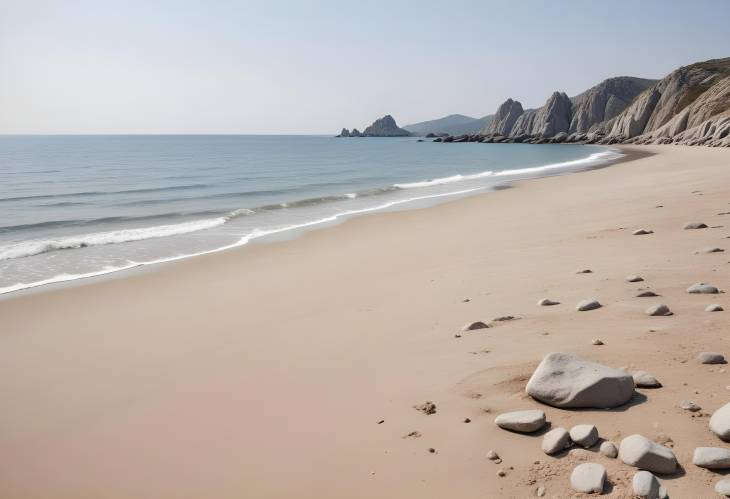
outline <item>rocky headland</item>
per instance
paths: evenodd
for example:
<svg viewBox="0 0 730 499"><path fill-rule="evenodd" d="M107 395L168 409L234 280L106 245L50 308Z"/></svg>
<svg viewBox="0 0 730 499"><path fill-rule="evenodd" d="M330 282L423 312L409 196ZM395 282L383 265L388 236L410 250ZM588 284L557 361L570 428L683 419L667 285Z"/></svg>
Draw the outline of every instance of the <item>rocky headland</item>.
<svg viewBox="0 0 730 499"><path fill-rule="evenodd" d="M337 137L406 137L411 136L410 132L397 126L395 119L391 115L387 115L382 118L376 120L361 133L356 128L350 131L344 127Z"/></svg>
<svg viewBox="0 0 730 499"><path fill-rule="evenodd" d="M730 147L730 57L702 62L679 68L661 80L621 77L610 78L574 97L569 97L563 92L555 91L543 106L533 110L524 110L520 101L508 99L498 108L492 121L478 133L435 138L436 142L526 143L637 144L674 144Z"/></svg>

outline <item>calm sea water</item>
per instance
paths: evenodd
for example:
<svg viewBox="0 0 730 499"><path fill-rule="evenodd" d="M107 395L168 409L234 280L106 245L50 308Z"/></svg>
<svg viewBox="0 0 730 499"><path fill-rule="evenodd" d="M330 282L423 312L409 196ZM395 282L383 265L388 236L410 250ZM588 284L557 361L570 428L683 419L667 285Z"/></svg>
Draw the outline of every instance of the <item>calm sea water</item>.
<svg viewBox="0 0 730 499"><path fill-rule="evenodd" d="M81 278L243 245L254 239L285 232L300 230L372 211L417 207L489 190L514 179L567 172L595 166L621 155L609 149L574 145L459 144L418 143L414 138L339 139L319 136L0 136L0 294L43 284Z"/></svg>

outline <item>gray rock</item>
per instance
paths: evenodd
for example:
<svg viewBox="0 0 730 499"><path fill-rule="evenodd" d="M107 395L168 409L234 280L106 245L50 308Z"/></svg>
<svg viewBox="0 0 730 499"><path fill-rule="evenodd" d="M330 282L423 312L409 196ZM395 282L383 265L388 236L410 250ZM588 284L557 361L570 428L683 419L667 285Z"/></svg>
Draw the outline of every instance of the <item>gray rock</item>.
<svg viewBox="0 0 730 499"><path fill-rule="evenodd" d="M546 493L546 490L544 486L539 486L536 491L536 496L539 497L544 497Z"/></svg>
<svg viewBox="0 0 730 499"><path fill-rule="evenodd" d="M705 223L697 222L687 222L683 227L684 230L703 229L708 227Z"/></svg>
<svg viewBox="0 0 730 499"><path fill-rule="evenodd" d="M559 427L549 431L544 435L541 448L546 454L551 455L559 452L571 446L572 444L569 433L565 428Z"/></svg>
<svg viewBox="0 0 730 499"><path fill-rule="evenodd" d="M703 248L695 251L694 253L697 254L708 254L724 252L724 249L717 247L706 247L708 248Z"/></svg>
<svg viewBox="0 0 730 499"><path fill-rule="evenodd" d="M728 449L716 447L699 447L695 449L693 456L693 462L696 466L711 469L717 469L730 468L730 450Z"/></svg>
<svg viewBox="0 0 730 499"><path fill-rule="evenodd" d="M495 419L495 423L501 428L517 432L526 433L530 433L541 429L546 423L546 417L544 412L540 410L523 410L500 414Z"/></svg>
<svg viewBox="0 0 730 499"><path fill-rule="evenodd" d="M500 458L497 452L493 450L491 450L487 452L487 458L494 461Z"/></svg>
<svg viewBox="0 0 730 499"><path fill-rule="evenodd" d="M575 491L585 493L602 493L606 476L606 471L604 467L597 463L584 463L575 467L571 475L570 480L571 486Z"/></svg>
<svg viewBox="0 0 730 499"><path fill-rule="evenodd" d="M632 376L634 380L635 386L642 388L658 388L662 386L660 382L652 375L645 371L635 371Z"/></svg>
<svg viewBox="0 0 730 499"><path fill-rule="evenodd" d="M661 484L659 480L651 473L647 471L638 471L634 476L632 482L633 490L635 495L642 499L667 499L668 495L666 489Z"/></svg>
<svg viewBox="0 0 730 499"><path fill-rule="evenodd" d="M721 305L717 304L710 304L712 305L708 305L705 309L706 312L717 312L724 311L724 309Z"/></svg>
<svg viewBox="0 0 730 499"><path fill-rule="evenodd" d="M590 269L581 269L576 271L576 274L587 274L592 273L592 270Z"/></svg>
<svg viewBox="0 0 730 499"><path fill-rule="evenodd" d="M649 471L662 474L669 474L674 472L677 466L677 461L675 456L671 449L660 445L638 434L635 434L623 439L619 448L619 458L626 464Z"/></svg>
<svg viewBox="0 0 730 499"><path fill-rule="evenodd" d="M679 403L679 407L684 410L686 410L692 412L697 412L701 410L701 407L692 401L688 400L683 400Z"/></svg>
<svg viewBox="0 0 730 499"><path fill-rule="evenodd" d="M717 482L715 486L715 491L719 494L727 496L730 496L730 478L726 478Z"/></svg>
<svg viewBox="0 0 730 499"><path fill-rule="evenodd" d="M485 323L481 321L477 321L475 322L469 323L465 325L462 329L462 331L470 331L488 328L489 326Z"/></svg>
<svg viewBox="0 0 730 499"><path fill-rule="evenodd" d="M631 283L640 282L644 281L644 280L641 276L635 275L631 275L626 277L626 281Z"/></svg>
<svg viewBox="0 0 730 499"><path fill-rule="evenodd" d="M655 297L659 296L658 294L653 291L649 290L642 290L644 291L640 291L636 296L637 297Z"/></svg>
<svg viewBox="0 0 730 499"><path fill-rule="evenodd" d="M599 451L603 456L610 458L616 458L618 455L618 450L614 443L610 441L603 441L600 446Z"/></svg>
<svg viewBox="0 0 730 499"><path fill-rule="evenodd" d="M488 126L483 129L481 133L489 135L496 135L509 136L517 120L524 111L520 102L510 99L501 104Z"/></svg>
<svg viewBox="0 0 730 499"><path fill-rule="evenodd" d="M595 299L587 299L578 303L576 307L576 311L589 311L597 309L603 306Z"/></svg>
<svg viewBox="0 0 730 499"><path fill-rule="evenodd" d="M492 319L493 322L502 322L511 321L517 319L517 317L509 315L505 315L507 316L499 316Z"/></svg>
<svg viewBox="0 0 730 499"><path fill-rule="evenodd" d="M715 411L711 417L709 423L709 427L712 432L723 440L728 441L730 440L730 402Z"/></svg>
<svg viewBox="0 0 730 499"><path fill-rule="evenodd" d="M641 228L643 229L638 229L632 232L633 235L644 235L653 234L653 230L645 229Z"/></svg>
<svg viewBox="0 0 730 499"><path fill-rule="evenodd" d="M673 315L670 309L664 304L655 304L646 309L646 314L650 316L669 316Z"/></svg>
<svg viewBox="0 0 730 499"><path fill-rule="evenodd" d="M604 342L601 340L597 338L592 340L592 345L596 346L600 346L604 345Z"/></svg>
<svg viewBox="0 0 730 499"><path fill-rule="evenodd" d="M537 302L538 306L551 306L558 305L561 303L560 302L545 298L544 298Z"/></svg>
<svg viewBox="0 0 730 499"><path fill-rule="evenodd" d="M542 361L532 375L526 386L527 393L535 399L552 406L564 408L610 408L622 405L629 401L634 392L634 382L632 377L623 371L561 353L549 353Z"/></svg>
<svg viewBox="0 0 730 499"><path fill-rule="evenodd" d="M589 448L595 444L598 441L599 437L598 431L595 425L586 424L582 424L571 427L569 434L571 440L577 444L585 448Z"/></svg>
<svg viewBox="0 0 730 499"><path fill-rule="evenodd" d="M387 115L382 118L375 120L373 124L366 128L362 134L363 136L372 137L405 137L410 136L410 132L404 129L398 127L394 119L391 115Z"/></svg>
<svg viewBox="0 0 730 499"><path fill-rule="evenodd" d="M714 352L700 352L697 357L701 364L722 364L726 363L724 356L722 354Z"/></svg>
<svg viewBox="0 0 730 499"><path fill-rule="evenodd" d="M691 294L716 294L720 292L716 287L706 283L696 283L687 288L687 292Z"/></svg>

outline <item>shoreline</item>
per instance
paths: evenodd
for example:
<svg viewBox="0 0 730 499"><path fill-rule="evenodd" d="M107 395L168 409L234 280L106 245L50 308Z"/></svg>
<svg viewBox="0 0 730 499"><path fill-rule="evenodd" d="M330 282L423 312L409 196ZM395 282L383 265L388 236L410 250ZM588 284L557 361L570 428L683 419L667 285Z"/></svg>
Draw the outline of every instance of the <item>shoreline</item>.
<svg viewBox="0 0 730 499"><path fill-rule="evenodd" d="M725 244L730 178L727 149L636 146L625 150L648 155L591 171L520 181L518 188L499 190L421 209L378 213L322 230L308 231L296 239L262 244L155 267L153 271L1 299L0 393L6 404L0 427L0 493L10 499L103 497L113 499L168 497L438 498L533 497L537 486L546 486L548 497L571 497L568 478L573 467L584 460L604 463L613 487L606 497L627 497L635 469L587 450L550 457L541 452L539 438L502 431L492 423L498 413L522 409L543 409L554 427L594 423L602 437L617 442L634 432L672 444L684 474L660 478L674 497L708 497L718 476L690 464L694 447L720 445L707 429L707 416L728 401L729 375L717 367L696 364L697 351L730 352L725 332L730 323L726 313L704 313L710 301L730 308L726 295L688 295L684 288L701 280L723 287L730 277L724 253L694 254L699 248ZM636 404L613 411L567 411L541 405L525 395L523 385L545 353L559 350L613 366L650 371L664 388L642 391ZM652 287L676 315L648 318L643 310L655 300L633 297L639 287ZM455 338L464 323L506 315L518 318ZM575 313L574 304L592 296L605 306L592 312ZM701 417L676 407L685 398L702 406ZM438 412L427 417L412 406L433 400ZM706 221L712 228L694 231L681 230L687 221ZM484 457L493 448L504 460L499 467ZM562 302L556 307L538 307L535 302L546 297ZM632 237L631 230L644 227L655 233ZM641 274L645 282L625 283L629 274Z"/></svg>
<svg viewBox="0 0 730 499"><path fill-rule="evenodd" d="M386 207L376 206L360 210L355 213L343 213L333 216L331 220L317 220L304 223L300 225L274 230L260 237L246 237L238 241L216 248L189 254L167 257L156 260L131 263L125 266L79 274L62 274L33 283L12 285L0 289L0 301L16 296L79 285L111 278L122 278L135 272L150 271L161 265L172 264L188 259L207 256L243 248L252 243L265 244L282 240L292 240L310 231L331 228L352 219L373 214L429 208L440 204L458 201L467 197L482 195L499 190L509 188L519 182L559 175L573 174L607 167L651 154L647 152L627 152L618 147L593 146L606 151L621 150L622 157L611 159L594 166L589 165L581 169L574 171L567 169L535 177L509 179L488 189L470 189L388 202ZM398 208L402 204L417 203L426 200L426 205ZM549 165L527 168L537 170ZM589 161L590 156L575 161ZM443 201L436 201L441 198L448 198Z"/></svg>

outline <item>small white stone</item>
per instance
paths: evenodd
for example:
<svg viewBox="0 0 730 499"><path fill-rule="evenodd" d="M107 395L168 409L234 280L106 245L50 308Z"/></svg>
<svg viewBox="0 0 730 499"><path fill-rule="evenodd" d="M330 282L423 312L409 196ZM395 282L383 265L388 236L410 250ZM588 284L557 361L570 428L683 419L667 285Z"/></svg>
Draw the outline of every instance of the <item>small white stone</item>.
<svg viewBox="0 0 730 499"><path fill-rule="evenodd" d="M595 299L587 299L578 303L576 307L576 311L589 311L597 309L603 306Z"/></svg>
<svg viewBox="0 0 730 499"><path fill-rule="evenodd" d="M652 375L645 371L637 371L632 375L636 386L642 388L658 388L662 386L660 382Z"/></svg>
<svg viewBox="0 0 730 499"><path fill-rule="evenodd" d="M666 489L661 484L657 478L651 473L647 471L639 471L634 476L632 482L634 494L641 499L665 499L668 497Z"/></svg>
<svg viewBox="0 0 730 499"><path fill-rule="evenodd" d="M570 478L571 487L577 492L588 493L602 493L606 477L606 473L605 469L601 464L595 463L584 463L577 466L573 471Z"/></svg>
<svg viewBox="0 0 730 499"><path fill-rule="evenodd" d="M715 411L711 417L709 423L709 427L712 432L723 440L730 441L730 402Z"/></svg>
<svg viewBox="0 0 730 499"><path fill-rule="evenodd" d="M626 277L626 281L631 283L640 282L644 281L644 280L641 276L635 275L631 275Z"/></svg>
<svg viewBox="0 0 730 499"><path fill-rule="evenodd" d="M585 448L588 448L594 445L598 440L599 436L597 428L593 425L587 424L580 424L572 427L569 432L571 440L577 444Z"/></svg>
<svg viewBox="0 0 730 499"><path fill-rule="evenodd" d="M706 283L696 283L687 288L687 293L694 294L716 294L720 292L716 287Z"/></svg>
<svg viewBox="0 0 730 499"><path fill-rule="evenodd" d="M717 304L712 304L708 306L705 309L706 312L717 312L724 311L724 309L721 305Z"/></svg>
<svg viewBox="0 0 730 499"><path fill-rule="evenodd" d="M559 452L569 447L572 444L569 433L565 428L559 427L549 431L544 435L541 447L546 454L551 455Z"/></svg>
<svg viewBox="0 0 730 499"><path fill-rule="evenodd" d="M610 441L603 441L598 451L603 455L609 458L616 458L618 455L618 450L614 443Z"/></svg>
<svg viewBox="0 0 730 499"><path fill-rule="evenodd" d="M715 486L715 491L719 494L727 496L730 496L730 478L726 478L717 482Z"/></svg>
<svg viewBox="0 0 730 499"><path fill-rule="evenodd" d="M725 364L725 359L723 355L719 353L713 352L700 352L697 357L701 364Z"/></svg>
<svg viewBox="0 0 730 499"><path fill-rule="evenodd" d="M645 313L650 316L669 316L673 315L673 314L667 305L663 304L655 304L646 309Z"/></svg>
<svg viewBox="0 0 730 499"><path fill-rule="evenodd" d="M652 234L653 232L653 230L645 229L641 228L643 229L638 229L632 232L634 233L631 234L636 235L643 235Z"/></svg>
<svg viewBox="0 0 730 499"><path fill-rule="evenodd" d="M728 449L716 447L699 447L695 449L693 456L693 462L696 466L711 469L719 469L730 468L730 450Z"/></svg>
<svg viewBox="0 0 730 499"><path fill-rule="evenodd" d="M495 419L495 423L501 428L517 432L528 433L536 431L542 428L546 423L545 413L540 410L524 410L500 414Z"/></svg>
<svg viewBox="0 0 730 499"><path fill-rule="evenodd" d="M671 449L658 444L638 434L634 434L623 439L619 447L619 458L626 464L649 471L664 474L669 474L674 472L677 466L677 461L675 456Z"/></svg>
<svg viewBox="0 0 730 499"><path fill-rule="evenodd" d="M538 306L551 306L558 305L561 303L547 298L543 298L538 302Z"/></svg>

